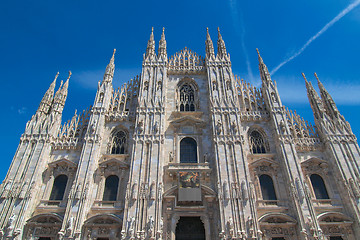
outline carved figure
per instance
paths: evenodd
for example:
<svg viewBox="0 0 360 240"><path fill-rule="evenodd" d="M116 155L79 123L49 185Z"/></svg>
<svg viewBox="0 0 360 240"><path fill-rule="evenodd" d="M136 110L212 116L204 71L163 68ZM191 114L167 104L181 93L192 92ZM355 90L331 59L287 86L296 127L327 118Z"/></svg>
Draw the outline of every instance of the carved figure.
<svg viewBox="0 0 360 240"><path fill-rule="evenodd" d="M217 134L221 134L222 130L222 124L220 120L218 120L216 126L216 130Z"/></svg>
<svg viewBox="0 0 360 240"><path fill-rule="evenodd" d="M173 162L174 159L173 152L169 152L169 162Z"/></svg>
<svg viewBox="0 0 360 240"><path fill-rule="evenodd" d="M208 155L207 151L204 155L204 161L205 163L208 162Z"/></svg>
<svg viewBox="0 0 360 240"><path fill-rule="evenodd" d="M158 122L157 120L154 125L154 128L153 129L155 134L158 133L159 129Z"/></svg>
<svg viewBox="0 0 360 240"><path fill-rule="evenodd" d="M143 131L143 120L140 120L137 125L137 129L139 134L141 134Z"/></svg>

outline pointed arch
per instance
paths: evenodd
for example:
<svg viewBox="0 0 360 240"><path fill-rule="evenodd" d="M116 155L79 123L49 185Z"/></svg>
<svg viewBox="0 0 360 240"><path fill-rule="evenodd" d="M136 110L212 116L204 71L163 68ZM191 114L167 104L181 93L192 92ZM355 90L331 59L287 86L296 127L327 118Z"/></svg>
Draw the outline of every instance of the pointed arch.
<svg viewBox="0 0 360 240"><path fill-rule="evenodd" d="M250 150L252 154L264 154L270 151L270 149L268 141L265 133L261 130L256 128L251 128L253 129L249 129L248 134L249 142L250 146Z"/></svg>
<svg viewBox="0 0 360 240"><path fill-rule="evenodd" d="M198 90L199 90L198 86L194 80L186 77L179 82L177 86L178 86L178 91L177 89L178 97L178 110L187 112L190 111L196 111L198 103Z"/></svg>
<svg viewBox="0 0 360 240"><path fill-rule="evenodd" d="M112 154L124 154L128 151L127 150L128 132L121 128L120 129L116 129L111 135L111 138L109 144L109 153Z"/></svg>

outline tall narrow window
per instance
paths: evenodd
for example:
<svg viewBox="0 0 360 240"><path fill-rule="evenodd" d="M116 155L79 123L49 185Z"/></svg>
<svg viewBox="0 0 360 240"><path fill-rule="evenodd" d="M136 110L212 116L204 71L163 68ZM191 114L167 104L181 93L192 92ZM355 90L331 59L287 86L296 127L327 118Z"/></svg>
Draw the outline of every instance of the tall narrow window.
<svg viewBox="0 0 360 240"><path fill-rule="evenodd" d="M194 89L188 84L184 84L180 89L180 111L195 111L195 100Z"/></svg>
<svg viewBox="0 0 360 240"><path fill-rule="evenodd" d="M254 154L259 154L266 153L267 147L268 149L267 143L264 139L263 136L257 131L255 130L251 132L249 137L250 143L251 152Z"/></svg>
<svg viewBox="0 0 360 240"><path fill-rule="evenodd" d="M117 131L113 136L111 146L111 154L124 154L125 152L126 143L127 137L126 133L123 131Z"/></svg>
<svg viewBox="0 0 360 240"><path fill-rule="evenodd" d="M261 189L263 200L277 200L277 199L273 182L272 178L268 175L264 174L259 177L259 178Z"/></svg>
<svg viewBox="0 0 360 240"><path fill-rule="evenodd" d="M68 179L69 178L65 175L60 175L55 178L53 186L50 197L50 200L54 200L59 201L63 200L64 195Z"/></svg>
<svg viewBox="0 0 360 240"><path fill-rule="evenodd" d="M180 163L197 163L197 144L195 140L191 138L187 137L183 139L182 139L180 143Z"/></svg>
<svg viewBox="0 0 360 240"><path fill-rule="evenodd" d="M105 183L105 187L103 197L103 201L115 201L117 200L117 196L118 190L119 180L118 176L114 175L110 175L112 176L107 177Z"/></svg>
<svg viewBox="0 0 360 240"><path fill-rule="evenodd" d="M313 188L316 198L317 199L329 199L329 197L324 181L322 177L316 174L312 174L310 177L310 178Z"/></svg>

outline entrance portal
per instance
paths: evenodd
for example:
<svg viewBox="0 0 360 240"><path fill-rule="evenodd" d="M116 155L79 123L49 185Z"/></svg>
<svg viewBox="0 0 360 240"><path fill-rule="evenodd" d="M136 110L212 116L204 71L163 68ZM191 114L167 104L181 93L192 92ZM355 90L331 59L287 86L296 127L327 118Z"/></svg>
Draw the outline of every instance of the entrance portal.
<svg viewBox="0 0 360 240"><path fill-rule="evenodd" d="M180 218L177 224L175 233L176 237L176 240L205 240L205 230L204 225L200 218L201 217L180 217Z"/></svg>

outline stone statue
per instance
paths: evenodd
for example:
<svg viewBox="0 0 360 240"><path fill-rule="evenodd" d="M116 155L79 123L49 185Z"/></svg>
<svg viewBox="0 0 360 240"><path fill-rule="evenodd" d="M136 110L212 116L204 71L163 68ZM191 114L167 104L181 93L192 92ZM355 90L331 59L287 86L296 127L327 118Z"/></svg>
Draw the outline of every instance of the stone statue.
<svg viewBox="0 0 360 240"><path fill-rule="evenodd" d="M221 130L222 124L220 120L218 120L216 126L216 128L217 134L221 134L222 130L222 128Z"/></svg>
<svg viewBox="0 0 360 240"><path fill-rule="evenodd" d="M207 163L208 161L208 155L207 151L204 155L204 162Z"/></svg>
<svg viewBox="0 0 360 240"><path fill-rule="evenodd" d="M174 159L173 152L169 152L169 162L173 162Z"/></svg>

